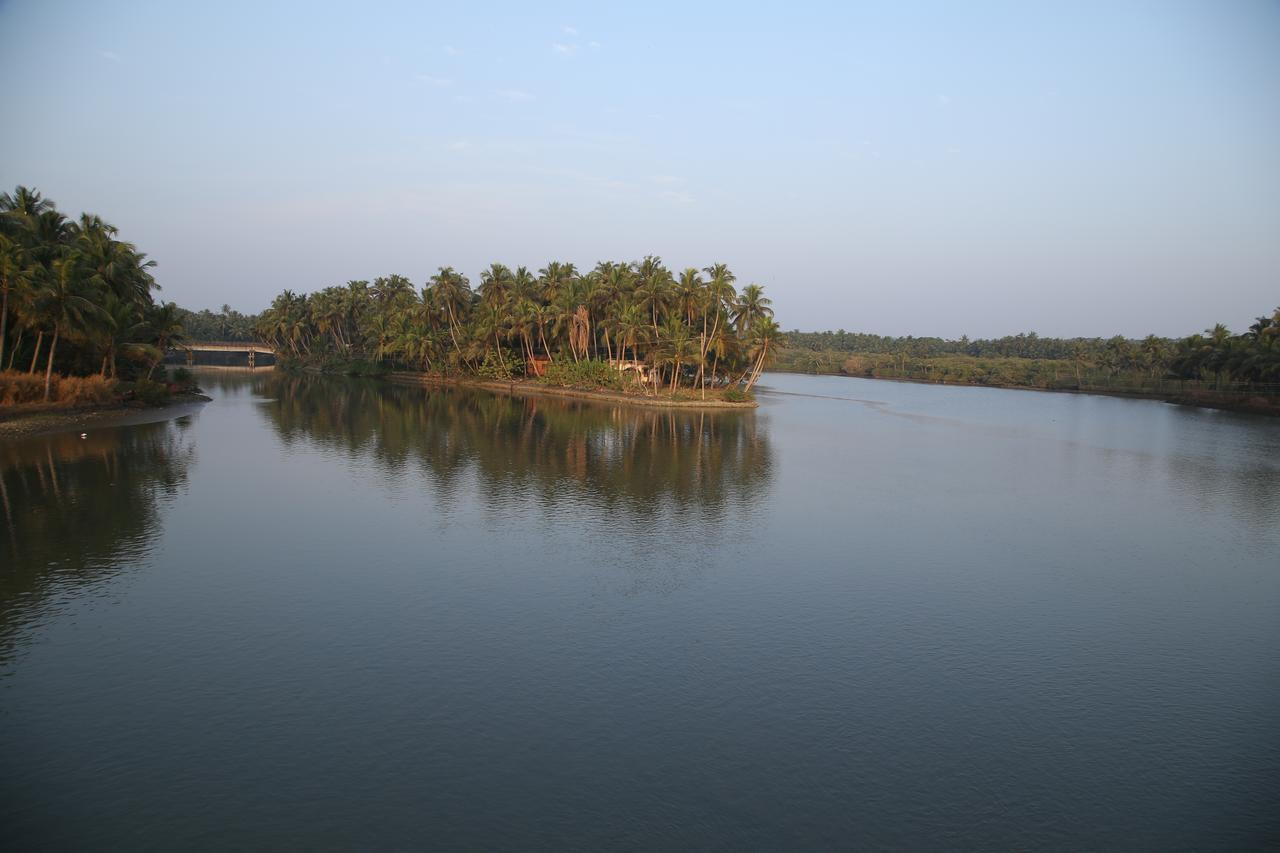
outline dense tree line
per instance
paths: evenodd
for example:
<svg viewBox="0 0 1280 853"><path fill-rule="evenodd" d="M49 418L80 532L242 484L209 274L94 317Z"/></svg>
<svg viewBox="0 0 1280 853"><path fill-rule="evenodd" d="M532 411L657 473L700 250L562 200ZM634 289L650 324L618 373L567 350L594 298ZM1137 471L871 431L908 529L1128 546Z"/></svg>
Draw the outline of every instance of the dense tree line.
<svg viewBox="0 0 1280 853"><path fill-rule="evenodd" d="M0 370L44 371L44 398L48 400L54 372L80 376L96 373L109 380L126 373L152 372L171 341L181 332L178 310L172 303L156 303L152 294L158 287L150 271L155 265L131 243L118 239L117 229L94 214L85 213L73 221L37 191L20 186L12 193L0 194Z"/></svg>
<svg viewBox="0 0 1280 853"><path fill-rule="evenodd" d="M258 315L240 313L224 303L217 314L208 309L195 311L179 308L178 313L187 339L193 341L249 342L258 340L256 325L259 319Z"/></svg>
<svg viewBox="0 0 1280 853"><path fill-rule="evenodd" d="M1179 341L1173 351L1170 361L1170 369L1177 377L1202 378L1260 383L1280 383L1280 307L1269 317L1258 317L1245 333L1234 335L1222 324Z"/></svg>
<svg viewBox="0 0 1280 853"><path fill-rule="evenodd" d="M452 267L443 267L420 288L399 274L327 288L306 296L284 291L257 321L258 335L294 359L357 358L443 373L462 372L505 377L529 370L540 361L576 366L591 375L631 370L653 389L701 388L741 384L748 391L784 341L762 287L751 283L738 292L733 274L724 263L673 273L655 256L636 262L602 262L583 272L570 263L552 262L536 273L495 263L481 274L477 288Z"/></svg>
<svg viewBox="0 0 1280 853"><path fill-rule="evenodd" d="M1246 332L1234 336L1223 324L1180 340L1149 335L1144 338L1045 338L1032 332L994 339L895 337L840 331L786 333L791 349L778 364L780 368L816 372L843 372L857 375L992 384L1021 384L1039 387L1108 387L1122 385L1136 388L1166 380L1211 380L1220 387L1223 383L1262 385L1280 383L1280 308L1271 317L1260 317Z"/></svg>

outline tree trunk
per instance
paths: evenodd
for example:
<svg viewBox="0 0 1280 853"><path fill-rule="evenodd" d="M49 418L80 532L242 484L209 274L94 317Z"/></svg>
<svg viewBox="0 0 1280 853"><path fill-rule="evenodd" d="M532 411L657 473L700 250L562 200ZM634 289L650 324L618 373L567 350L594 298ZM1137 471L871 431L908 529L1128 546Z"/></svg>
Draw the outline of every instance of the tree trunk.
<svg viewBox="0 0 1280 853"><path fill-rule="evenodd" d="M34 374L36 370L41 347L42 346L43 330L40 330L38 334L35 350L29 371L30 374Z"/></svg>
<svg viewBox="0 0 1280 853"><path fill-rule="evenodd" d="M60 324L55 323L53 336L51 341L51 345L48 357L44 388L44 401L48 402L50 394L52 369L55 352L60 330Z"/></svg>
<svg viewBox="0 0 1280 853"><path fill-rule="evenodd" d="M15 359L17 354L20 349L23 339L25 333L25 329L20 328L16 341L10 352L8 363L3 369L12 370Z"/></svg>
<svg viewBox="0 0 1280 853"><path fill-rule="evenodd" d="M3 364L4 358L5 346L7 342L7 309L9 294L9 286L7 283L3 289L3 296L0 302L0 364Z"/></svg>

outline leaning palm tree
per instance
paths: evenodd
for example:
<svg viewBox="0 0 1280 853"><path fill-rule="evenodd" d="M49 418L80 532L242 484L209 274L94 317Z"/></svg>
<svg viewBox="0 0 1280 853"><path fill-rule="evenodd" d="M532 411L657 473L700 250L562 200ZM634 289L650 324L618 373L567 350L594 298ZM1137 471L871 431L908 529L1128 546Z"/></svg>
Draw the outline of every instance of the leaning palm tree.
<svg viewBox="0 0 1280 853"><path fill-rule="evenodd" d="M450 267L441 267L436 275L431 277L430 281L436 302L443 308L448 320L448 327L455 351L461 352L458 336L460 331L459 315L465 316L464 312L469 311L472 295L468 280Z"/></svg>
<svg viewBox="0 0 1280 853"><path fill-rule="evenodd" d="M160 362L171 347L182 340L186 335L179 310L173 302L155 305L147 314L144 321L146 332L157 354L152 360L146 377L150 379Z"/></svg>
<svg viewBox="0 0 1280 853"><path fill-rule="evenodd" d="M751 329L750 351L753 361L744 391L750 391L758 379L763 370L771 361L776 354L776 350L784 344L778 324L768 317L758 317Z"/></svg>

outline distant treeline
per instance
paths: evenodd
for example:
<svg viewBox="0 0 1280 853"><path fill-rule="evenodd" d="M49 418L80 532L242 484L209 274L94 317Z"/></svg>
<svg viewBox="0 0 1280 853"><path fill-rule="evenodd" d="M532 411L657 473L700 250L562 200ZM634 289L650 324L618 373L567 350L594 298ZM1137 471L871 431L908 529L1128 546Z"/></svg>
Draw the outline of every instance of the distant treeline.
<svg viewBox="0 0 1280 853"><path fill-rule="evenodd" d="M179 315L184 328L185 336L188 340L208 342L212 341L241 342L256 341L259 337L255 330L255 326L261 315L240 313L224 303L217 314L208 309L197 311L179 309Z"/></svg>
<svg viewBox="0 0 1280 853"><path fill-rule="evenodd" d="M790 348L779 353L777 369L808 372L962 383L1060 388L1165 391L1170 383L1203 383L1216 389L1266 393L1280 381L1280 311L1278 307L1272 316L1259 317L1245 333L1233 334L1223 324L1179 340L1150 335L1144 338L1050 338L1028 333L994 339L895 337L840 331L786 333Z"/></svg>

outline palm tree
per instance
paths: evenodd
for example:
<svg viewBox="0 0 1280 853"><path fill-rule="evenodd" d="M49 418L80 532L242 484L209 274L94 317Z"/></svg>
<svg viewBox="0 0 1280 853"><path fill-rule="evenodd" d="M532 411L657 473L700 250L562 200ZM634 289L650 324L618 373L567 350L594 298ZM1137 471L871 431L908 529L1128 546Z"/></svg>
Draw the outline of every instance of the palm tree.
<svg viewBox="0 0 1280 853"><path fill-rule="evenodd" d="M52 370L58 344L62 333L86 327L91 319L101 316L101 310L95 302L92 293L85 288L78 265L80 260L76 253L70 252L64 257L54 260L50 266L50 274L42 280L38 300L41 312L52 328L52 336L47 362L44 389L44 400L48 402L50 395Z"/></svg>
<svg viewBox="0 0 1280 853"><path fill-rule="evenodd" d="M673 298L672 287L673 283L670 273L656 256L647 256L637 267L634 295L635 304L643 311L650 315L655 343L659 338L659 315L669 307Z"/></svg>
<svg viewBox="0 0 1280 853"><path fill-rule="evenodd" d="M430 279L436 300L443 309L448 319L449 330L455 351L460 351L458 336L459 328L458 315L469 310L472 296L467 279L449 267L441 267L436 275Z"/></svg>
<svg viewBox="0 0 1280 853"><path fill-rule="evenodd" d="M742 291L734 308L733 320L739 330L750 328L758 317L766 316L773 317L772 301L764 295L763 288L757 284L748 284Z"/></svg>
<svg viewBox="0 0 1280 853"><path fill-rule="evenodd" d="M4 369L4 357L7 340L7 324L11 291L18 290L24 291L32 284L32 271L27 262L25 252L20 244L0 233L0 349L0 369Z"/></svg>
<svg viewBox="0 0 1280 853"><path fill-rule="evenodd" d="M493 263L489 269L481 273L479 290L481 304L488 309L488 321L485 325L491 329L499 362L505 366L502 360L500 333L503 325L498 318L506 309L513 286L513 276L509 268L502 264Z"/></svg>
<svg viewBox="0 0 1280 853"><path fill-rule="evenodd" d="M145 326L148 335L157 352L148 370L147 378L150 379L163 357L173 345L183 340L185 334L179 308L173 302L153 306L144 319Z"/></svg>
<svg viewBox="0 0 1280 853"><path fill-rule="evenodd" d="M751 329L751 336L749 353L753 360L750 376L744 390L750 392L763 370L770 362L778 349L785 343L777 323L770 318L761 316L757 318Z"/></svg>

